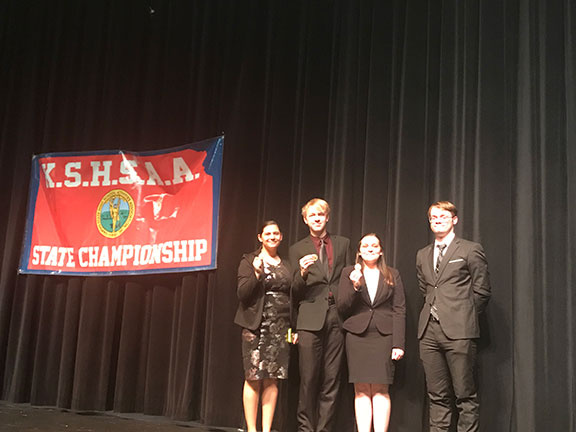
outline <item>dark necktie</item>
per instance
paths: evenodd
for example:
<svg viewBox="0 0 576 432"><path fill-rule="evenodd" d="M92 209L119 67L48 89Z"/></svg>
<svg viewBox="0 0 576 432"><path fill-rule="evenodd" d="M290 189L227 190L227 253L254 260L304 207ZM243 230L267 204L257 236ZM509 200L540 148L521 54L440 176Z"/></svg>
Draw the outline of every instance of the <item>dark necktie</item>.
<svg viewBox="0 0 576 432"><path fill-rule="evenodd" d="M446 245L444 244L438 244L437 247L439 249L439 253L438 254L435 268L435 272L438 273L439 271L440 265L442 261L445 248L446 248Z"/></svg>
<svg viewBox="0 0 576 432"><path fill-rule="evenodd" d="M438 274L441 262L442 262L444 251L447 245L443 244L439 244L435 247L437 247L439 251L436 262L435 269L435 273ZM433 318L437 321L439 321L439 316L437 311L437 307L435 304L435 296L431 307L430 312ZM436 286L435 289L437 289Z"/></svg>
<svg viewBox="0 0 576 432"><path fill-rule="evenodd" d="M326 275L328 275L329 269L329 262L326 249L326 242L324 238L320 238L320 250L319 259L322 265L322 267L325 271Z"/></svg>

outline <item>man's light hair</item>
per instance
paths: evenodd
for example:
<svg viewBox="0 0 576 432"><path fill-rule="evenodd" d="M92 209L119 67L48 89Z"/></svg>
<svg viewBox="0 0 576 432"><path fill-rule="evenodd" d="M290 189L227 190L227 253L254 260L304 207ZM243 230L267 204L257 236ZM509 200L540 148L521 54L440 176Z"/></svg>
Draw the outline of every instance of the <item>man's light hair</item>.
<svg viewBox="0 0 576 432"><path fill-rule="evenodd" d="M320 198L313 198L305 204L302 208L302 217L305 218L307 214L307 212L309 208L314 206L318 207L328 216L330 213L330 207L328 203L324 200Z"/></svg>
<svg viewBox="0 0 576 432"><path fill-rule="evenodd" d="M430 217L430 213L432 208L440 208L441 210L448 211L452 214L453 217L457 216L458 211L455 205L452 203L448 201L438 201L430 205L430 206L428 210L428 217Z"/></svg>

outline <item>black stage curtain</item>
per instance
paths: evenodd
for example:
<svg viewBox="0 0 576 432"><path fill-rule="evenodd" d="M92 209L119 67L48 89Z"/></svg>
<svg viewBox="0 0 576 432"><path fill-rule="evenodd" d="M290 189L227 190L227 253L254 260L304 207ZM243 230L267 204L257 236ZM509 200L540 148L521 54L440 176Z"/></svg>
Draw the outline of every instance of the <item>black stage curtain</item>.
<svg viewBox="0 0 576 432"><path fill-rule="evenodd" d="M232 322L236 306L236 270L241 254L256 247L256 231L262 219L277 218L286 234L283 249L307 233L299 215L300 206L314 196L323 196L334 206L329 229L357 241L363 232L376 231L384 237L386 255L405 280L408 302L407 354L394 385L392 431L425 431L426 411L423 375L418 356L415 326L421 299L415 282L415 252L431 240L426 217L427 204L440 198L454 201L461 211L458 234L484 243L490 266L494 294L484 319L479 374L483 431L576 431L576 303L575 288L576 230L576 3L570 0L320 0L316 1L180 0L4 0L0 5L0 229L0 399L76 410L134 412L201 421L207 425L242 426L240 331ZM149 150L179 145L222 134L226 133L218 270L191 274L101 278L21 276L17 270L23 235L31 156L41 152L113 149ZM277 422L281 430L294 430L296 373L292 378L285 387ZM351 426L350 389L346 387L339 431Z"/></svg>

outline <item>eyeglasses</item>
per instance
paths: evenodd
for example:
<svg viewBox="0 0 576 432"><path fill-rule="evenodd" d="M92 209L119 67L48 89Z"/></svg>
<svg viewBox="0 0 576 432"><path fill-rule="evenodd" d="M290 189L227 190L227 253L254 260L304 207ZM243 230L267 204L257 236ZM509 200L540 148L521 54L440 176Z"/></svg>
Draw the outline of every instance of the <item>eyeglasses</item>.
<svg viewBox="0 0 576 432"><path fill-rule="evenodd" d="M454 216L450 215L451 216L444 215L440 215L442 216L433 216L428 219L430 223L438 221L440 221L444 222L454 218Z"/></svg>

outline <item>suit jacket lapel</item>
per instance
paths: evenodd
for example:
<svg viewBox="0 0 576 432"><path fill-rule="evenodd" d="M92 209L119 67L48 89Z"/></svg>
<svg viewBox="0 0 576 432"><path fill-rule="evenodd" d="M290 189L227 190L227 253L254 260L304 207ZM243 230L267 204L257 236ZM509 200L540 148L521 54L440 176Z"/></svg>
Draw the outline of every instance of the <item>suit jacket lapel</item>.
<svg viewBox="0 0 576 432"><path fill-rule="evenodd" d="M438 274L436 276L436 280L440 279L447 265L454 253L459 247L459 243L457 238L454 238L446 250L439 268Z"/></svg>
<svg viewBox="0 0 576 432"><path fill-rule="evenodd" d="M317 253L313 242L309 235L306 237L305 238L305 248L304 255L315 253Z"/></svg>
<svg viewBox="0 0 576 432"><path fill-rule="evenodd" d="M426 252L426 259L425 268L427 271L429 276L429 280L435 280L436 276L436 274L434 268L434 243L432 243L432 244L428 246L428 250Z"/></svg>
<svg viewBox="0 0 576 432"><path fill-rule="evenodd" d="M335 274L334 270L335 270L336 263L339 262L340 256L342 253L341 249L341 245L339 241L339 238L331 235L330 237L332 245L333 260L332 264L332 268L326 276L327 280L331 283Z"/></svg>
<svg viewBox="0 0 576 432"><path fill-rule="evenodd" d="M363 302L370 306L371 304L370 297L368 291L367 285L366 285L365 281L361 284L360 289L361 290L360 295L361 297Z"/></svg>
<svg viewBox="0 0 576 432"><path fill-rule="evenodd" d="M376 305L381 303L386 293L385 290L385 283L384 278L382 274L380 274L379 277L378 281L378 285L375 297L373 302L372 305L376 306ZM368 296L368 300L370 300L369 295Z"/></svg>

